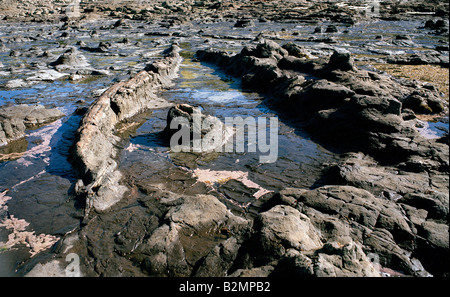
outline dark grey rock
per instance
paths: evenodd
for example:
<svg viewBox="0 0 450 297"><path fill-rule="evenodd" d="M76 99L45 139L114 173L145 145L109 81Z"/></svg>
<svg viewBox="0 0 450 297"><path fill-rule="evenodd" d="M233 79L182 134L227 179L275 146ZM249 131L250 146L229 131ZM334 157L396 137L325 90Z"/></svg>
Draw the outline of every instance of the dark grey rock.
<svg viewBox="0 0 450 297"><path fill-rule="evenodd" d="M16 106L0 107L0 145L6 145L11 141L16 140L25 136L25 129L35 127L52 122L65 115L61 111L55 108L53 109L47 109L41 105L37 105L33 106L29 105L14 105Z"/></svg>

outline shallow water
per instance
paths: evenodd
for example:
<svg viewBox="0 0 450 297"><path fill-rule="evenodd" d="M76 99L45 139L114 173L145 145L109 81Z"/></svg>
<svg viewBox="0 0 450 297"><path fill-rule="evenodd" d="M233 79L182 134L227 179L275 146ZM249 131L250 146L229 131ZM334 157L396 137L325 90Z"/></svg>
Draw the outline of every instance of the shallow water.
<svg viewBox="0 0 450 297"><path fill-rule="evenodd" d="M79 41L85 42L87 47L97 47L100 41L112 43L108 53L93 53L79 49L93 69L104 71L104 75L88 76L78 81L71 81L67 77L51 82L35 82L25 87L10 89L0 88L0 105L17 104L40 104L61 109L67 116L51 124L28 132L25 139L16 143L13 151L18 154L13 160L0 163L0 194L9 188L7 206L10 214L29 223L27 231L59 237L78 225L80 215L69 195L76 177L67 158L80 118L73 113L77 107L89 105L102 91L117 81L126 79L144 68L146 64L161 56L161 52L173 41L179 42L183 49L184 60L175 86L159 95L173 103L185 103L201 107L203 113L218 117L222 122L225 117L277 117L276 113L265 106L259 94L242 91L239 80L229 77L210 65L192 61L191 57L197 49L211 47L237 52L260 34L281 43L291 41L309 47L312 54L330 54L334 47L345 48L358 55L375 59L386 53L400 54L427 51L448 41L448 36L433 36L426 30L418 29L425 21L419 19L415 21L383 21L362 23L352 26L336 25L339 32L314 34L315 27L320 26L325 29L328 23L269 23L256 22L253 28L233 28L234 22L202 23L196 22L167 29L158 25L128 20L133 28L101 29L113 24L115 20L104 22L88 22L78 29L67 29L68 38L61 38L61 25L0 23L0 39L6 50L0 50L0 86L13 79L21 79L25 82L39 70L44 69L70 46L76 46ZM191 194L210 191L236 207L244 209L258 197L258 190L275 191L285 187L315 188L324 162L334 161L338 156L310 140L300 127L283 119L278 118L278 160L274 163L259 163L259 152L197 154L183 153L171 153L166 143L162 141L159 134L166 125L167 108L139 115L140 125L122 132L125 139L124 149L121 154L121 169L129 183L135 183L142 187L146 184L158 186L180 193ZM30 257L29 249L21 244L9 250L0 249L0 276L13 275L18 263ZM412 39L412 44L396 44L392 42L398 34L409 34ZM448 121L429 125L430 129L448 130ZM11 231L0 227L0 242L6 242ZM337 43L314 42L311 37L319 39L333 36ZM52 57L42 58L39 52L49 51ZM21 54L17 58L8 54L15 49ZM212 177L204 178L204 172L209 172ZM126 36L128 43L121 43ZM243 192L241 197L235 194Z"/></svg>
<svg viewBox="0 0 450 297"><path fill-rule="evenodd" d="M13 143L6 148L1 148L0 153L13 155L10 161L0 162L0 192L8 189L7 214L28 223L24 231L33 232L38 236L50 235L58 238L79 225L80 211L71 197L75 175L72 165L68 160L69 150L72 145L81 117L74 114L76 108L88 105L99 95L98 91L107 88L115 82L127 78L144 67L146 63L158 57L165 44L158 47L149 47L150 39L142 41L143 47L133 46L139 36L130 36L130 45L113 47L109 55L81 51L93 69L109 71L109 75L99 75L89 76L73 82L66 77L52 82L27 80L48 63L57 59L59 54L65 51L65 45L75 45L77 41L88 39L87 46L97 46L101 39L114 41L124 37L120 32L110 37L107 30L93 38L88 33L74 35L70 38L61 40L56 37L62 33L50 25L41 25L33 26L20 24L16 27L0 24L0 36L8 50L0 53L0 86L13 79L22 79L28 86L12 89L0 88L0 105L29 104L40 104L50 108L57 107L67 115L63 118L50 124L34 130L28 130L24 139ZM30 249L20 242L9 248L5 247L12 230L0 226L0 276L13 275L19 263L31 257ZM50 51L54 55L47 59L29 52L32 47ZM9 57L10 50L18 50L22 54L18 57ZM9 42L20 35L23 42ZM149 57L145 59L141 58L144 51ZM42 34L36 38L28 38L37 34ZM0 225L5 220L0 216Z"/></svg>
<svg viewBox="0 0 450 297"><path fill-rule="evenodd" d="M448 138L449 132L449 118L447 117L442 117L444 118L439 118L434 121L423 121L419 122L420 126L417 128L422 136L429 139L435 139L440 138L446 135L447 135Z"/></svg>
<svg viewBox="0 0 450 297"><path fill-rule="evenodd" d="M263 193L279 190L285 187L299 187L310 188L319 179L323 163L336 160L337 156L310 140L305 133L279 118L278 125L278 157L275 163L260 163L260 156L268 153L261 153L259 148L254 152L248 152L248 126L245 130L245 139L244 152L232 152L195 154L191 153L172 153L169 146L162 141L159 135L166 125L166 119L168 108L154 111L149 120L144 123L134 132L121 157L121 169L135 178L144 179L145 172L157 172L164 176L169 171L177 168L182 170L187 175L209 185L213 190L221 193L232 203L244 208L255 199L259 198ZM245 92L241 90L239 80L227 76L211 65L194 62L189 59L185 59L180 68L180 76L176 81L176 85L159 95L174 104L188 104L200 108L202 113L215 116L224 122L225 117L257 118L262 116L266 121L265 130L269 130L269 117L279 117L261 102L263 98L257 93ZM240 192L221 191L231 179L240 181L247 189L254 189L253 197L236 202L235 196ZM146 165L146 171L134 174L131 168L139 162ZM153 177L154 183L160 183L160 179ZM187 190L184 188L179 188L179 193Z"/></svg>

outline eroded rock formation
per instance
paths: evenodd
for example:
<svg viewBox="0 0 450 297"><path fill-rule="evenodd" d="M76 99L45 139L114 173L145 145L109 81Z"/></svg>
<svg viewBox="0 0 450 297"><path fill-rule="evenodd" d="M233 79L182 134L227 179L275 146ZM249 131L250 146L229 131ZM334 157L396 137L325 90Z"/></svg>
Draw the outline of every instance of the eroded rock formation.
<svg viewBox="0 0 450 297"><path fill-rule="evenodd" d="M81 177L77 183L76 188L78 194L86 198L87 208L102 211L107 209L122 198L127 188L119 183L122 176L117 169L117 164L115 160L118 150L116 146L120 139L114 135L115 127L118 123L147 109L158 108L170 105L166 101L156 96L155 92L164 86L168 86L173 78L177 75L177 69L181 61L178 45L173 45L165 52L165 58L150 65L128 81L117 83L104 92L89 108L84 116L78 132L78 138L73 149L73 156L75 165L80 173Z"/></svg>

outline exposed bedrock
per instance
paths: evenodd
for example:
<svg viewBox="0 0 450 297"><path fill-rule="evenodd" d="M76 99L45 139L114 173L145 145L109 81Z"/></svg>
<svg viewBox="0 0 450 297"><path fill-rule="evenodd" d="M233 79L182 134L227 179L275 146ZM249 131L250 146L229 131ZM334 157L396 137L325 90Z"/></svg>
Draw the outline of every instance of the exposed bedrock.
<svg viewBox="0 0 450 297"><path fill-rule="evenodd" d="M314 209L299 208L300 203L287 205L289 200L302 199L286 190L272 198L268 203L276 202L274 206L263 210L253 219L234 214L215 196L202 194L194 195L182 195L154 188L138 199L140 206L129 209L122 207L103 215L101 220L94 220L87 222L80 232L80 242L91 260L86 263L90 275L119 276L139 275L162 276L215 276L268 276L272 275L321 276L380 276L380 272L373 264L368 251L364 247L358 237L361 232L354 236L352 228L331 212L322 214L318 211L312 216ZM336 186L335 192L342 192L342 205L352 199L346 196L358 194L360 204L367 197L374 199L372 195L366 191L350 187L346 190ZM359 210L363 216L364 208L350 205L348 212ZM303 195L318 196L315 192L297 190ZM373 201L367 201L368 206L382 212L382 207L372 205ZM319 191L326 197L331 189ZM376 214L373 214L371 224L376 220ZM391 262L387 261L384 266L390 267ZM403 256L408 264L409 258ZM397 253L404 252L398 248Z"/></svg>
<svg viewBox="0 0 450 297"><path fill-rule="evenodd" d="M429 202L432 200L422 196L417 197L413 194L404 195L399 201L389 200L382 196L375 196L368 191L351 186L324 186L314 190L294 189L287 189L282 191L273 198L284 204L288 202L310 219L312 225L319 230L322 237L335 240L341 247L350 241L361 244L361 248L365 255L371 257L376 255L376 262L381 266L377 269L382 272L388 272L385 268L401 271L408 275L425 276L430 272L434 275L440 275L445 272L449 260L448 253L448 227L445 214L440 213L440 219L436 219L435 215L429 216L424 208L433 209L436 205L427 205L425 201ZM440 205L442 212L448 211L448 197L446 206ZM441 261L433 260L433 252ZM326 248L315 252L316 255ZM423 206L417 206L423 201ZM413 207L414 203L417 208Z"/></svg>
<svg viewBox="0 0 450 297"><path fill-rule="evenodd" d="M448 145L442 140L430 140L423 138L415 127L417 123L415 114L438 114L448 112L448 104L434 89L418 83L414 85L399 82L377 73L358 69L349 53L336 50L328 60L323 58L311 58L305 50L295 44L289 43L282 46L272 41L263 41L257 44L244 47L240 53L232 54L212 49L198 51L197 56L200 60L216 64L232 75L242 78L242 87L266 93L266 103L284 116L306 122L307 130L317 139L341 149L363 151L396 162L402 162L415 155L438 161L448 171Z"/></svg>
<svg viewBox="0 0 450 297"><path fill-rule="evenodd" d="M169 109L167 117L167 127L162 131L162 135L170 145L172 151L180 150L181 151L191 151L191 149L196 152L211 152L218 148L222 147L229 138L233 135L234 131L233 127L226 127L222 121L216 117L210 115L202 114L200 108L185 104L177 104Z"/></svg>
<svg viewBox="0 0 450 297"><path fill-rule="evenodd" d="M362 255L375 255L379 264L377 271L395 274L399 271L408 275L445 275L449 261L448 252L448 211L449 207L448 182L449 165L447 136L437 139L428 139L421 135L416 127L418 114L440 115L448 113L448 104L431 86L401 82L377 73L358 69L349 53L336 50L329 59L312 57L302 48L291 43L281 46L272 41L263 41L257 44L246 46L238 55L211 49L197 51L199 60L216 64L232 75L242 78L242 87L266 94L266 104L279 112L282 117L302 121L306 130L315 138L328 147L349 153L338 164L329 164L320 184L330 185L311 190L299 189L287 189L277 194L262 208L261 218L255 221L255 245L250 244L242 259L252 259L253 266L233 273L237 275L273 275L294 271L303 275L348 275L345 252L352 249L354 259ZM280 204L299 210L296 219L308 218L312 227L305 230L303 247L315 244L316 248L308 252L291 244L288 237L275 244L277 229L266 236L264 232L264 211L273 212ZM358 275L371 275L371 271L359 267L352 270ZM270 264L271 260L260 255L277 256L277 265ZM321 235L319 243L308 230L316 230ZM261 265L261 269L254 270L254 263ZM364 256L359 263L364 263Z"/></svg>
<svg viewBox="0 0 450 297"><path fill-rule="evenodd" d="M6 145L10 142L24 137L27 128L31 128L50 123L64 116L62 112L56 108L48 109L41 105L29 105L21 104L21 105L2 107L0 109L0 146Z"/></svg>
<svg viewBox="0 0 450 297"><path fill-rule="evenodd" d="M90 106L83 118L78 131L78 137L72 152L74 163L81 177L76 184L75 189L79 195L86 197L86 205L88 210L92 208L98 211L104 211L120 200L126 190L125 186L120 185L121 174L117 169L116 157L118 152L117 146L119 139L114 133L117 124L147 109L158 108L171 105L154 94L162 87L168 86L177 74L178 67L182 59L179 54L179 49L178 45L172 45L165 53L164 58L149 65L143 70L127 81L118 83L112 86Z"/></svg>

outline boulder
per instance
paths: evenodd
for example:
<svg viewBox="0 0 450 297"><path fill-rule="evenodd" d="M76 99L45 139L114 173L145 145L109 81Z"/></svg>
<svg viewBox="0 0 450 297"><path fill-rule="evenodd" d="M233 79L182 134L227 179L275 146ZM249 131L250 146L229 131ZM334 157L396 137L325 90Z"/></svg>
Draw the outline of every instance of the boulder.
<svg viewBox="0 0 450 297"><path fill-rule="evenodd" d="M360 245L353 242L343 245L337 242L327 242L324 246L321 252L317 253L317 259L314 265L314 275L320 277L380 277L380 272L376 269L371 261L363 251L362 247Z"/></svg>
<svg viewBox="0 0 450 297"><path fill-rule="evenodd" d="M355 71L357 70L350 52L347 52L334 50L333 54L330 58L328 65L327 63L327 68L331 71L335 70L350 71Z"/></svg>
<svg viewBox="0 0 450 297"><path fill-rule="evenodd" d="M257 46L252 46L246 47L242 50L241 54L244 56L253 56L259 58L275 58L279 60L283 57L288 55L288 51L280 46L279 44L273 41L269 40L263 40L256 45Z"/></svg>
<svg viewBox="0 0 450 297"><path fill-rule="evenodd" d="M253 20L249 19L239 19L234 25L235 28L239 28L252 27L254 26L254 24Z"/></svg>
<svg viewBox="0 0 450 297"><path fill-rule="evenodd" d="M139 252L147 255L144 260L144 266L150 275L159 276L189 276L193 273L197 276L225 276L237 256L238 250L243 240L248 237L251 225L249 221L234 215L214 196L206 195L198 195L194 196L186 196L175 199L171 199L162 202L171 206L165 217L165 224L156 229L147 241L139 248Z"/></svg>
<svg viewBox="0 0 450 297"><path fill-rule="evenodd" d="M296 209L309 217L312 225L321 235L321 239L325 244L322 249L316 250L315 255L323 254L317 262L321 272L315 270L315 274L320 273L334 275L338 275L347 273L341 270L342 258L335 256L336 249L353 243L361 244L362 249L376 255L380 272L392 270L405 274L421 276L431 274L442 275L448 262L448 254L444 256L446 249L448 253L448 194L433 197L433 194L421 195L414 194L398 195L390 198L385 195L386 189L380 194L374 195L367 191L350 186L324 186L313 190L295 189L286 189L280 192L277 201L286 201L295 200ZM439 264L431 259L431 253L439 253L443 261ZM368 184L378 178L365 177ZM359 253L354 247L355 256ZM329 246L333 252L329 254ZM340 251L336 254L342 255Z"/></svg>
<svg viewBox="0 0 450 297"><path fill-rule="evenodd" d="M115 159L118 152L117 145L120 139L114 135L115 125L147 109L169 106L166 101L156 96L155 92L164 86L168 86L175 75L181 60L178 46L172 45L167 52L161 63L167 66L165 71L159 73L143 70L127 81L117 83L104 92L89 108L82 120L79 128L76 142L73 147L71 154L73 163L80 177L77 195L86 199L86 209L87 215L92 208L100 212L105 211L121 199L127 188L119 183L122 177Z"/></svg>
<svg viewBox="0 0 450 297"><path fill-rule="evenodd" d="M90 68L90 65L85 57L75 48L71 48L67 50L54 61L48 65L52 66L59 71L62 70L83 69Z"/></svg>
<svg viewBox="0 0 450 297"><path fill-rule="evenodd" d="M281 47L287 51L290 57L291 56L299 58L305 58L310 59L314 57L304 48L292 42L288 42Z"/></svg>
<svg viewBox="0 0 450 297"><path fill-rule="evenodd" d="M259 233L259 238L261 246L263 250L263 255L270 257L279 257L285 254L288 249L293 248L299 251L309 251L318 249L323 245L321 241L319 233L311 223L309 218L294 208L284 205L277 205L271 209L260 214L258 221L261 226Z"/></svg>
<svg viewBox="0 0 450 297"><path fill-rule="evenodd" d="M46 70L40 70L35 74L31 76L26 79L28 82L47 81L51 82L59 80L65 78L69 76L69 74L65 73L61 73L52 69L48 69Z"/></svg>
<svg viewBox="0 0 450 297"><path fill-rule="evenodd" d="M226 127L218 118L208 115L202 114L199 108L194 107L187 104L177 104L169 109L167 117L167 125L163 132L163 135L170 144L173 150L178 150L194 152L211 152L220 147L233 135L233 131L231 127ZM173 139L171 138L178 136L177 134L183 133L184 128L186 132L184 135L179 135L179 138ZM185 137L189 137L188 141L186 141Z"/></svg>

